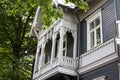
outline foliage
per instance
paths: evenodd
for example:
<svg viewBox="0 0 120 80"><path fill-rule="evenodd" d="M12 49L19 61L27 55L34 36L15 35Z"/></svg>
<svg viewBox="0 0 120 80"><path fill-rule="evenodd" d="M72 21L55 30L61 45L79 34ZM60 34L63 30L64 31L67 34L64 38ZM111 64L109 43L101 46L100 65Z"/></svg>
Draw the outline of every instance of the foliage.
<svg viewBox="0 0 120 80"><path fill-rule="evenodd" d="M16 61L17 63L16 62L17 66L16 65L17 69L15 71L13 68L12 64L11 59L6 58L6 56L3 60L2 58L2 63L0 65L1 69L0 67L0 80L30 80L31 75L29 74L31 74L31 70L33 59L32 57L34 56L32 56L28 55L30 56L25 56L20 59L21 60Z"/></svg>
<svg viewBox="0 0 120 80"><path fill-rule="evenodd" d="M86 12L89 8L87 2L86 2L83 0L66 0L66 3L71 2L75 4L75 6L85 11Z"/></svg>
<svg viewBox="0 0 120 80"><path fill-rule="evenodd" d="M32 67L28 65L30 65L33 62L29 61L29 59L34 59L29 57L28 55L27 57L25 52L30 50L33 45L36 44L36 40L33 38L29 38L30 25L33 19L34 13L35 15L35 10L37 6L36 3L38 2L34 0L35 1L29 0L25 1L17 0L1 0L0 3L0 16L1 14L0 21L0 61L1 59L0 68L0 80L28 80L26 79L30 78L30 72ZM26 59L25 57L26 55Z"/></svg>
<svg viewBox="0 0 120 80"><path fill-rule="evenodd" d="M0 66L0 80L28 80L30 77L31 70L31 66L33 59L31 56L26 55L27 53L25 52L29 52L31 50L32 46L36 44L36 39L32 38L29 38L29 34L30 28L31 25L33 20L33 15L34 17L37 6L41 6L41 7L43 14L42 18L45 29L51 24L53 20L59 18L57 17L62 16L61 12L57 9L54 9L52 6L52 0L0 0L0 61L1 59ZM79 4L76 3L77 2L73 0L74 3L78 6L80 4L81 7L79 8L85 9L84 4L86 7L86 3L82 0L79 0Z"/></svg>

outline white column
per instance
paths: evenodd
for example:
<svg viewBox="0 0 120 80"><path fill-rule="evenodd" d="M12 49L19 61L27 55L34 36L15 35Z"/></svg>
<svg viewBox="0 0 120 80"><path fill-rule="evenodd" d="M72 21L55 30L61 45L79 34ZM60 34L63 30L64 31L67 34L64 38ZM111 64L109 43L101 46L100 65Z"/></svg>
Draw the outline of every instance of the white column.
<svg viewBox="0 0 120 80"><path fill-rule="evenodd" d="M54 34L52 38L52 46L51 57L50 64L52 68L52 63L55 53L56 40L56 34Z"/></svg>
<svg viewBox="0 0 120 80"><path fill-rule="evenodd" d="M59 48L58 59L59 60L58 63L59 61L59 65L62 60L63 52L63 46L64 34L64 27L61 27L60 32L60 43Z"/></svg>
<svg viewBox="0 0 120 80"><path fill-rule="evenodd" d="M44 42L42 45L41 55L40 56L40 61L39 68L41 68L42 66L43 61L44 59L43 60L44 56L45 44ZM39 69L39 70L40 70L41 69Z"/></svg>
<svg viewBox="0 0 120 80"><path fill-rule="evenodd" d="M117 25L118 23L117 28L118 26L117 30L118 28L118 37L120 37L120 21L117 21Z"/></svg>
<svg viewBox="0 0 120 80"><path fill-rule="evenodd" d="M120 21L118 21L120 20L116 21L117 25L117 35L118 39L117 37L116 39L117 44L120 44Z"/></svg>
<svg viewBox="0 0 120 80"><path fill-rule="evenodd" d="M39 58L38 55L39 57L39 52L40 48L37 46L36 56L35 57L35 62L34 71L35 73L38 69L38 62L37 62Z"/></svg>
<svg viewBox="0 0 120 80"><path fill-rule="evenodd" d="M72 32L72 35L74 39L74 43L73 52L73 58L76 58L77 54L76 56L77 52L77 33L76 32Z"/></svg>

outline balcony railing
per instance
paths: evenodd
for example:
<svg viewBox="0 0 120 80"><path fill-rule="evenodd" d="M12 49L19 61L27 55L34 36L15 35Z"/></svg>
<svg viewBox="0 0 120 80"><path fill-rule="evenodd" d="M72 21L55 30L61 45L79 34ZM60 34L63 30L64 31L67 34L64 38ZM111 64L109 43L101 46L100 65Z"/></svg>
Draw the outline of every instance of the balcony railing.
<svg viewBox="0 0 120 80"><path fill-rule="evenodd" d="M117 50L115 40L114 38L106 42L101 44L94 48L88 51L82 55L80 57L80 67L78 71L78 72L82 74L87 72L96 68L98 68L105 65L106 64L107 64L113 61L118 59L118 54L116 50Z"/></svg>
<svg viewBox="0 0 120 80"><path fill-rule="evenodd" d="M98 46L93 49L91 49L91 50L87 52L82 55L81 54L80 61L80 66L83 67L88 65L101 59L114 53L115 53L115 43L114 39L112 39Z"/></svg>
<svg viewBox="0 0 120 80"><path fill-rule="evenodd" d="M76 59L75 59L68 57L62 57L61 61L60 59L60 62L58 58L55 58L52 62L51 64L50 62L42 66L40 70L41 70L41 74L42 74L52 69L53 68L57 67L61 67L73 70L76 69Z"/></svg>
<svg viewBox="0 0 120 80"><path fill-rule="evenodd" d="M77 65L76 61L77 60L69 57L63 57L62 61L61 62L60 66L70 69L74 69L72 70L76 69L76 63Z"/></svg>

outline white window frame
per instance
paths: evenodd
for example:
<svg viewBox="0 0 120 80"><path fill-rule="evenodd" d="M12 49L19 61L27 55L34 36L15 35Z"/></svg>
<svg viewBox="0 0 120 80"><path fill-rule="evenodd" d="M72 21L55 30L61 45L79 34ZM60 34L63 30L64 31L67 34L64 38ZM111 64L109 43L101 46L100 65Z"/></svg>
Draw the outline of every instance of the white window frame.
<svg viewBox="0 0 120 80"><path fill-rule="evenodd" d="M102 76L98 77L92 80L105 80L105 76Z"/></svg>
<svg viewBox="0 0 120 80"><path fill-rule="evenodd" d="M91 49L90 36L90 23L96 19L96 18L100 17L100 29L101 39L101 43L99 44L103 43L103 39L102 28L102 20L101 9L98 10L91 15L86 19L87 23L87 51ZM96 43L94 47L98 46L97 45Z"/></svg>

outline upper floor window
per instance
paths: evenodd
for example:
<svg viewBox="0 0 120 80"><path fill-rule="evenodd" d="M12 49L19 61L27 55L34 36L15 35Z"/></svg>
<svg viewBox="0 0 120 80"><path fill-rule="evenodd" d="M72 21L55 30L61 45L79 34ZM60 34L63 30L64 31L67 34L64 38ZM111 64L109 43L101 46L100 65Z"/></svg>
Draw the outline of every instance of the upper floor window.
<svg viewBox="0 0 120 80"><path fill-rule="evenodd" d="M100 10L97 11L85 20L87 20L87 39L88 37L87 42L87 50L88 50L96 46L101 43L102 43L102 25L101 12Z"/></svg>

